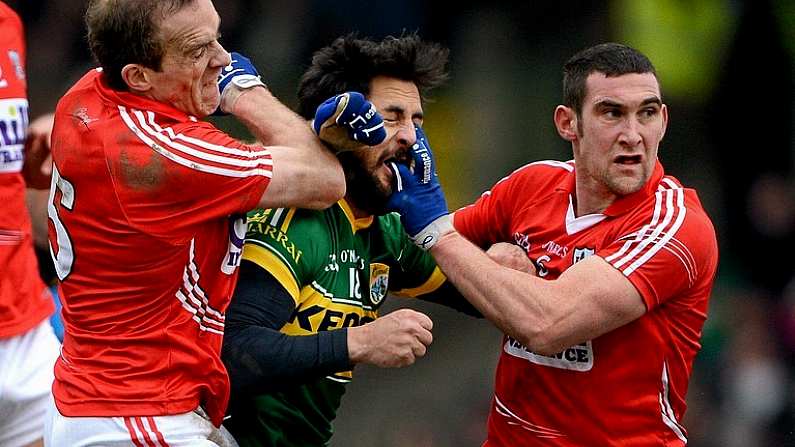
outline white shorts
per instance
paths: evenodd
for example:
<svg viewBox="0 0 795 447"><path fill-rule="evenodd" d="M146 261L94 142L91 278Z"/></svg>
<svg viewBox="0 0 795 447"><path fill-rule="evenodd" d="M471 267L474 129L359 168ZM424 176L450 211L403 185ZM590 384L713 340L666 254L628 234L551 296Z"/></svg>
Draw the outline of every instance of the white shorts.
<svg viewBox="0 0 795 447"><path fill-rule="evenodd" d="M67 417L60 414L51 400L45 431L44 443L45 447L190 447L237 447L237 443L225 428L218 429L210 422L201 408L191 412L176 415L128 417Z"/></svg>
<svg viewBox="0 0 795 447"><path fill-rule="evenodd" d="M0 340L0 446L7 447L24 446L42 438L45 418L51 395L54 362L59 354L60 345L47 318L40 324L22 335Z"/></svg>

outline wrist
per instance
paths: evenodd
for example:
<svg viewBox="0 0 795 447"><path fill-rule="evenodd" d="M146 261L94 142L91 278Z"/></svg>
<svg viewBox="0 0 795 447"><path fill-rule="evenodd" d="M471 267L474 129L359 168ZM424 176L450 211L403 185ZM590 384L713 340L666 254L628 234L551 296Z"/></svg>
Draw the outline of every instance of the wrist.
<svg viewBox="0 0 795 447"><path fill-rule="evenodd" d="M418 233L410 238L420 248L427 251L433 247L444 236L453 232L454 232L451 215L448 213L437 218L425 227Z"/></svg>
<svg viewBox="0 0 795 447"><path fill-rule="evenodd" d="M347 341L348 357L351 364L361 363L364 359L366 350L365 344L367 330L366 325L361 326L355 326L347 328Z"/></svg>
<svg viewBox="0 0 795 447"><path fill-rule="evenodd" d="M223 91L221 95L220 106L221 111L234 115L235 107L242 96L249 92L260 90L261 87L267 90L267 86L258 78L254 78L239 82L232 81Z"/></svg>

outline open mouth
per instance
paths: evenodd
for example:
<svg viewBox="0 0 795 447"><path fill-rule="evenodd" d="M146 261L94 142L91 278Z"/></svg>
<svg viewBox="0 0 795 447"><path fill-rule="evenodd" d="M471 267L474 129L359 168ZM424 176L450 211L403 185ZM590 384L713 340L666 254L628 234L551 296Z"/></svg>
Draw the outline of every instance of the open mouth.
<svg viewBox="0 0 795 447"><path fill-rule="evenodd" d="M389 166L390 163L402 164L409 167L413 167L413 161L410 156L408 150L400 150L392 157L383 160L382 163L385 165Z"/></svg>
<svg viewBox="0 0 795 447"><path fill-rule="evenodd" d="M642 159L642 155L620 155L614 158L614 163L618 164L627 165L632 165L641 163Z"/></svg>

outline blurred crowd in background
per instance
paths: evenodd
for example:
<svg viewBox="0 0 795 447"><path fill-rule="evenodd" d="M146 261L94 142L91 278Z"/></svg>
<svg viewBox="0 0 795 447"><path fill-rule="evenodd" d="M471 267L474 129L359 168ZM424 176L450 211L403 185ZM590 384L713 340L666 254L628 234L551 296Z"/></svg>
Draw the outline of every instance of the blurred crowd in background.
<svg viewBox="0 0 795 447"><path fill-rule="evenodd" d="M507 173L531 160L571 158L569 145L557 136L551 114L561 98L561 68L566 59L580 49L602 41L621 41L646 53L656 66L670 115L669 129L658 155L667 171L698 190L703 204L715 223L721 250L720 269L690 387L685 422L692 447L795 446L795 106L795 3L791 0L665 0L452 2L430 1L298 0L274 1L213 0L222 19L222 45L251 57L274 95L293 106L298 79L316 49L349 32L374 38L416 31L424 38L442 43L451 49L451 83L434 93L426 108L426 130L439 161L440 176L452 209L468 204ZM407 305L425 311L434 321L434 343L425 359L402 371L360 367L339 414L332 445L427 446L478 446L483 440L501 334L489 324L439 307L394 298L387 309ZM21 14L27 33L29 94L32 117L51 110L65 90L93 65L84 37L83 1L19 0L7 2ZM219 125L240 133L234 122L221 120ZM626 352L626 361L633 362L633 352Z"/></svg>

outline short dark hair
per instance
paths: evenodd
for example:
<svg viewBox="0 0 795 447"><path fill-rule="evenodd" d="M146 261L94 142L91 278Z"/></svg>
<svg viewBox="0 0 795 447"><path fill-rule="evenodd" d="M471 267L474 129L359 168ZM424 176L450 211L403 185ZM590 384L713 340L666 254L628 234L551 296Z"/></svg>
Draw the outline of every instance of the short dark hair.
<svg viewBox="0 0 795 447"><path fill-rule="evenodd" d="M601 73L608 77L613 77L631 73L652 73L656 76L656 71L650 60L643 54L637 50L625 45L617 43L604 43L587 48L579 52L573 56L565 63L563 71L563 101L566 106L574 109L577 114L581 114L584 99L586 95L586 81L589 75L595 72Z"/></svg>
<svg viewBox="0 0 795 447"><path fill-rule="evenodd" d="M357 37L354 33L336 39L333 43L317 51L313 56L311 65L301 78L298 89L299 113L308 120L313 117L318 106L325 100L337 94L347 91L358 91L368 97L370 90L370 81L377 76L387 76L412 82L417 86L423 100L427 99L427 93L432 89L444 83L449 77L446 67L448 59L449 50L435 43L423 42L416 33L396 37L391 36L379 41Z"/></svg>
<svg viewBox="0 0 795 447"><path fill-rule="evenodd" d="M128 90L121 74L122 69L126 64L136 63L156 70L160 70L166 44L158 34L162 20L170 14L195 1L196 0L92 0L86 11L85 20L88 32L87 38L92 54L103 69L104 76L110 86L118 90Z"/></svg>

